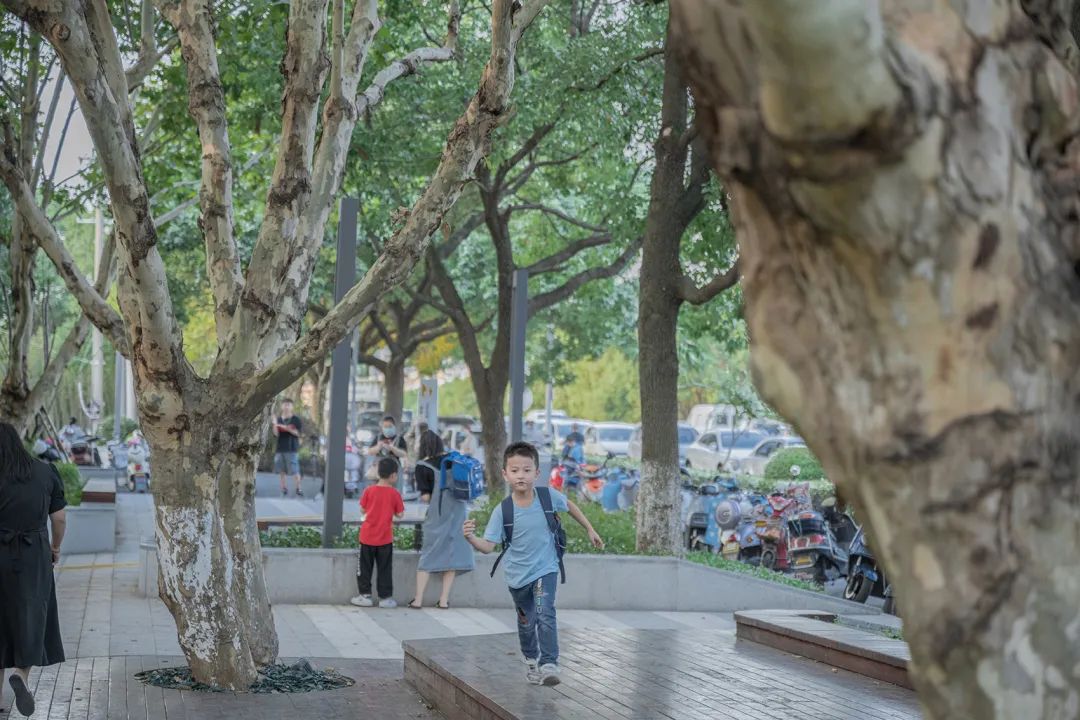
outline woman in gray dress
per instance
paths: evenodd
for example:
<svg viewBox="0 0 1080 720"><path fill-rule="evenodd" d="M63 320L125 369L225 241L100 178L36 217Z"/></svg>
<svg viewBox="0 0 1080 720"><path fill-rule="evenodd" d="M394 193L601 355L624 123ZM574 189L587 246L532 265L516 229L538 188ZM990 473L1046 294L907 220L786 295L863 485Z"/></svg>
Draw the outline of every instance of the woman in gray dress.
<svg viewBox="0 0 1080 720"><path fill-rule="evenodd" d="M449 608L449 595L457 574L468 572L475 568L474 552L460 531L467 514L467 503L453 498L452 493L444 493L438 486L438 474L436 470L445 454L442 438L435 432L429 429L422 434L418 453L419 459L414 474L416 485L422 499L430 502L423 526L423 543L418 566L415 597L409 604L409 608L420 609L423 605L424 593L431 575L435 573L442 573L442 588L437 607L443 609Z"/></svg>
<svg viewBox="0 0 1080 720"><path fill-rule="evenodd" d="M62 482L55 466L34 460L25 449L18 433L12 425L0 422L0 679L10 667L15 670L8 681L15 695L15 707L27 717L34 712L34 699L28 687L28 676L31 666L45 666L63 662L65 658L60 632L53 571L65 532L65 500ZM51 544L48 529L49 518L52 522Z"/></svg>

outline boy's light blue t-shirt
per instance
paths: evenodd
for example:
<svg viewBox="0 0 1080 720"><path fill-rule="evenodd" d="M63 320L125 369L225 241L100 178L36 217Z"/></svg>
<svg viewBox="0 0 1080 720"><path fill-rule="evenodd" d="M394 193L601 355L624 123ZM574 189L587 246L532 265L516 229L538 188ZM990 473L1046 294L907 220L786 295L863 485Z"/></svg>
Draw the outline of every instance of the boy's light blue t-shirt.
<svg viewBox="0 0 1080 720"><path fill-rule="evenodd" d="M554 539L535 489L533 502L527 509L514 505L514 525L512 542L502 561L505 579L510 588L521 588L550 573L557 572L559 568ZM484 539L494 543L502 543L504 527L501 502L493 512L484 533ZM567 496L552 489L550 493L554 512L568 512Z"/></svg>

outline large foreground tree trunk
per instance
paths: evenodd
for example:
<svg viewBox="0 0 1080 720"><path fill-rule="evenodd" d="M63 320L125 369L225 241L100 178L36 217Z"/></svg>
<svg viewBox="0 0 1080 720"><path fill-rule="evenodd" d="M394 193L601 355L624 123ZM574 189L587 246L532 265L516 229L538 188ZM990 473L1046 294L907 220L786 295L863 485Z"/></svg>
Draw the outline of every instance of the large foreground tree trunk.
<svg viewBox="0 0 1080 720"><path fill-rule="evenodd" d="M765 397L794 422L868 522L875 547L896 585L913 658L913 676L928 718L1075 718L1080 707L1080 448L1077 436L1080 405L1080 220L1080 94L1071 2L921 3L835 0L759 2L673 0L679 31L714 163L734 198L755 377Z"/></svg>

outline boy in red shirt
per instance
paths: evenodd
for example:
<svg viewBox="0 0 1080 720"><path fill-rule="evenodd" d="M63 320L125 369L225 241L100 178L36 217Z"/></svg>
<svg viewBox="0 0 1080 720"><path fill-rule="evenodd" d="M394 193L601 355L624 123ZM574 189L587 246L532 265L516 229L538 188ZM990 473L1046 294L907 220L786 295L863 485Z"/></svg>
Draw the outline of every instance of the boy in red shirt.
<svg viewBox="0 0 1080 720"><path fill-rule="evenodd" d="M403 499L396 488L399 467L396 459L385 457L378 462L378 484L367 488L361 496L360 505L365 514L359 534L360 548L357 583L359 594L349 602L360 607L371 607L376 604L372 597L372 570L377 565L378 605L383 608L395 608L397 604L393 597L392 565L393 547L393 519L404 517Z"/></svg>

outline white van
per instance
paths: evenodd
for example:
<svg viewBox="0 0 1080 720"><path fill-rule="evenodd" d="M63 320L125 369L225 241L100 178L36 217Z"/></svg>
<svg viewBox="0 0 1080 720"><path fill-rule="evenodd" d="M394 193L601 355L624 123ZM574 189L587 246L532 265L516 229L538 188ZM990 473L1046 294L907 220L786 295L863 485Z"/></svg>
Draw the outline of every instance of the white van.
<svg viewBox="0 0 1080 720"><path fill-rule="evenodd" d="M698 431L699 433L714 429L733 429L738 412L734 406L721 404L701 404L693 407L687 417L686 423Z"/></svg>

